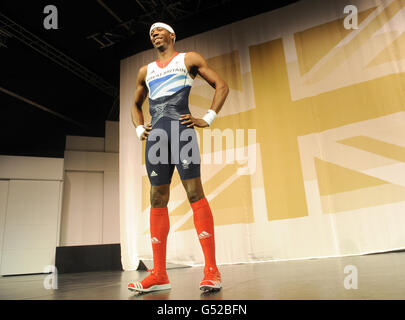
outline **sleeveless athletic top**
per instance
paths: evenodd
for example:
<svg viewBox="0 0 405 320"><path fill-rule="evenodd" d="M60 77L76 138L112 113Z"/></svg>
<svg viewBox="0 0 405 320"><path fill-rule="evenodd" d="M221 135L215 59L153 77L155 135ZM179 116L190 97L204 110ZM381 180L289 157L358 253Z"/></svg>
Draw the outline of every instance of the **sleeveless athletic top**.
<svg viewBox="0 0 405 320"><path fill-rule="evenodd" d="M193 80L187 69L184 61L185 57L185 53L177 53L168 64L167 66L163 68L159 66L157 61L150 63L147 68L146 82L149 92L149 108L152 119L152 126L161 118L164 116L176 120L183 114L190 113L188 105L188 100Z"/></svg>

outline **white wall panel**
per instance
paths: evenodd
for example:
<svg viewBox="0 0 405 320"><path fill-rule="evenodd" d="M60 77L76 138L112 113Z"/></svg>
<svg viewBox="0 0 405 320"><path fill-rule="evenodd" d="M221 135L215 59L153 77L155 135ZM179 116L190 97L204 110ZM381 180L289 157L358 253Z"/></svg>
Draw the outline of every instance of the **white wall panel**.
<svg viewBox="0 0 405 320"><path fill-rule="evenodd" d="M119 209L119 169L118 165L119 135L119 122L105 121L105 138L67 136L65 156L65 178L63 192L63 205L60 230L59 245L63 246L120 243L119 228L120 224Z"/></svg>
<svg viewBox="0 0 405 320"><path fill-rule="evenodd" d="M60 246L87 245L102 244L103 216L103 201L104 195L103 184L103 172L75 172L67 171L65 176L64 185L64 196L62 210L60 237Z"/></svg>
<svg viewBox="0 0 405 320"><path fill-rule="evenodd" d="M111 152L115 153L119 152L119 122L107 121L106 120L105 135L105 152Z"/></svg>
<svg viewBox="0 0 405 320"><path fill-rule="evenodd" d="M54 158L32 157L3 156L2 156L0 156L0 178L5 179L43 180L63 180L64 159Z"/></svg>
<svg viewBox="0 0 405 320"><path fill-rule="evenodd" d="M119 173L116 171L104 171L104 200L103 223L103 237L102 242L103 244L118 243L120 242L120 227L119 204Z"/></svg>
<svg viewBox="0 0 405 320"><path fill-rule="evenodd" d="M57 240L57 236L60 192L61 181L45 181L11 180L9 185L4 233L4 239L2 255L1 272L2 275L16 274L39 273L43 272L45 266L55 264L55 252Z"/></svg>
<svg viewBox="0 0 405 320"><path fill-rule="evenodd" d="M118 171L118 153L91 152L69 151L65 151L65 170L68 171Z"/></svg>
<svg viewBox="0 0 405 320"><path fill-rule="evenodd" d="M9 181L7 180L3 180L1 181L0 182L0 265L1 267L1 263L3 244L3 240L5 223L7 204L8 191L9 185Z"/></svg>
<svg viewBox="0 0 405 320"><path fill-rule="evenodd" d="M66 144L65 148L66 150L77 151L95 151L102 152L104 151L105 139L101 137L93 137L73 136L67 136L66 139Z"/></svg>

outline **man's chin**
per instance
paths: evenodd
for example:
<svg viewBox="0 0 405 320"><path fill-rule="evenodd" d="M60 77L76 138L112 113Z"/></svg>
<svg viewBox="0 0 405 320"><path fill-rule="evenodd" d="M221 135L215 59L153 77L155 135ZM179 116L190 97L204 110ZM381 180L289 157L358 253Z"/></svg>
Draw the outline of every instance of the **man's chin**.
<svg viewBox="0 0 405 320"><path fill-rule="evenodd" d="M160 45L155 45L155 48L160 51L164 51L166 48L167 47L163 44L158 44Z"/></svg>

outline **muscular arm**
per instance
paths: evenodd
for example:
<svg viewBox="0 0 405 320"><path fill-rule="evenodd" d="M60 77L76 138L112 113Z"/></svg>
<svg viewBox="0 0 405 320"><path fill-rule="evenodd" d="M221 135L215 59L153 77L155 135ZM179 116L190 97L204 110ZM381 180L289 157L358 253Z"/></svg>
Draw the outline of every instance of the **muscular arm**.
<svg viewBox="0 0 405 320"><path fill-rule="evenodd" d="M135 127L139 125L144 125L144 119L142 110L142 106L148 92L145 81L147 70L147 66L142 66L139 70L136 82L136 87L134 97L134 101L131 109L132 121Z"/></svg>
<svg viewBox="0 0 405 320"><path fill-rule="evenodd" d="M214 111L217 115L221 109L229 92L228 84L212 69L208 65L205 59L199 54L195 52L188 52L185 57L185 63L190 73L195 75L198 74L208 83L215 89L215 93L213 99L210 109ZM188 128L194 126L202 128L209 126L209 119L205 120L206 118L201 119L195 118L190 114L180 116L179 120L182 121L181 124L186 124Z"/></svg>
<svg viewBox="0 0 405 320"><path fill-rule="evenodd" d="M199 54L195 52L189 52L186 54L185 61L186 65L190 70L194 71L198 74L209 84L215 89L215 93L213 99L212 104L210 109L218 113L221 109L229 92L229 89L227 84L213 69L209 67L205 59Z"/></svg>

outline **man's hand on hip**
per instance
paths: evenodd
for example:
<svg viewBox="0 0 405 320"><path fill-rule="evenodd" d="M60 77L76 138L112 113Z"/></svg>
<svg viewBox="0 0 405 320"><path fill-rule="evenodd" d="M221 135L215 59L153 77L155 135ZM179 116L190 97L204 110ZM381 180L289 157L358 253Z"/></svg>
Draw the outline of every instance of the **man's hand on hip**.
<svg viewBox="0 0 405 320"><path fill-rule="evenodd" d="M185 115L180 115L182 116L178 119L181 121L181 124L185 124L188 126L186 127L191 127L195 126L201 128L207 127L209 126L207 122L204 120L199 118L195 118L190 114L183 114Z"/></svg>
<svg viewBox="0 0 405 320"><path fill-rule="evenodd" d="M137 127L137 131L140 130L142 130L138 132L140 133L137 132L138 137L142 142L142 140L146 140L148 135L149 135L152 128L152 126L150 122L149 124L145 125L144 126L140 125Z"/></svg>

